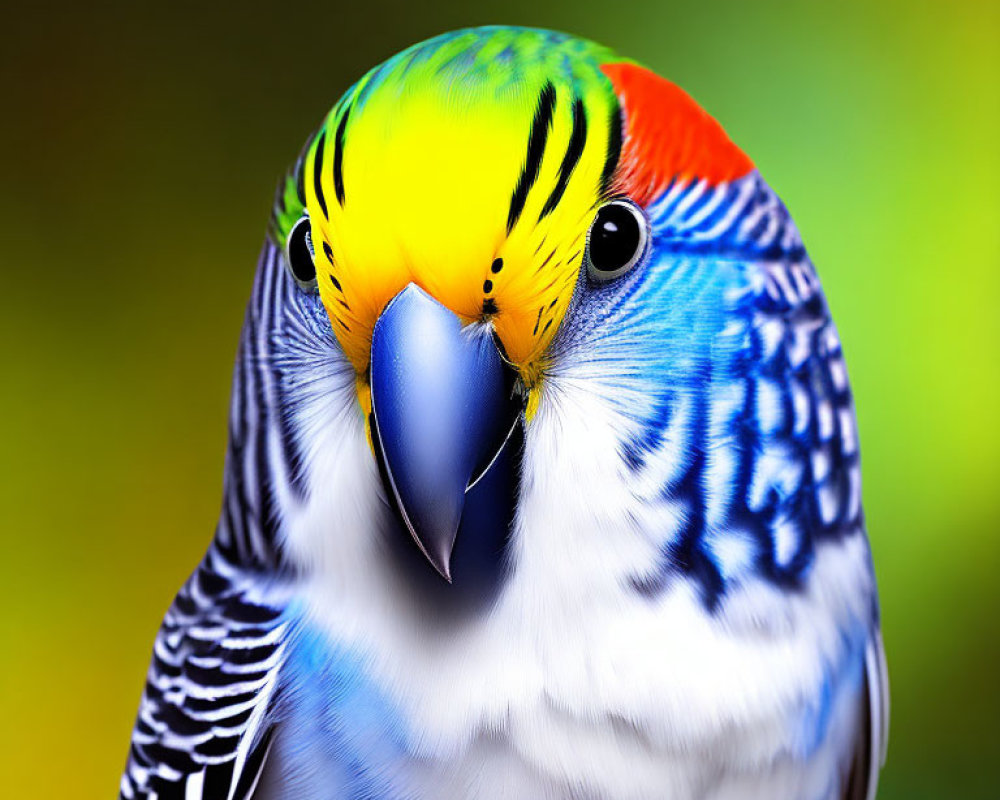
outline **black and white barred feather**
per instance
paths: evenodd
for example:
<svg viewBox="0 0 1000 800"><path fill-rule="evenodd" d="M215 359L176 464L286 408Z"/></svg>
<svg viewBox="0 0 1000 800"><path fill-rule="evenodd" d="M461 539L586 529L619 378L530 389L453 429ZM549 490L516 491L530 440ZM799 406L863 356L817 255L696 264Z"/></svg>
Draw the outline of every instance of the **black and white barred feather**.
<svg viewBox="0 0 1000 800"><path fill-rule="evenodd" d="M269 240L261 256L244 326L234 375L222 509L215 539L201 564L178 593L157 635L119 795L126 800L243 800L251 795L272 737L269 713L280 691L279 677L290 628L283 583L291 574L277 543L281 497L301 497L305 491L299 447L284 411L294 403L295 359L316 358L323 326L312 323L311 297L297 290L285 270L281 253Z"/></svg>

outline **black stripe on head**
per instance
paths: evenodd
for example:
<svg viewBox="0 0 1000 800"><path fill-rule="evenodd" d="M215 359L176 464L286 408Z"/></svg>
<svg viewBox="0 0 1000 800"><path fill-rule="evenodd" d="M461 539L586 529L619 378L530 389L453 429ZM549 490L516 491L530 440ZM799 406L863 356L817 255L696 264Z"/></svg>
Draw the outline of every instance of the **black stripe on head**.
<svg viewBox="0 0 1000 800"><path fill-rule="evenodd" d="M345 190L343 176L343 159L345 131L351 108L349 105L345 110L338 125L336 133L335 148L333 166L333 178L336 197L339 204L343 208L345 201Z"/></svg>
<svg viewBox="0 0 1000 800"><path fill-rule="evenodd" d="M553 211L563 195L573 171L580 159L585 145L587 129L587 121L585 108L582 99L578 97L574 102L572 130L567 150L560 167L557 183L541 212L539 221Z"/></svg>
<svg viewBox="0 0 1000 800"><path fill-rule="evenodd" d="M616 104L612 112L609 124L609 134L607 154L602 174L600 188L601 193L606 193L609 189L620 158L623 138L623 118L620 106Z"/></svg>
<svg viewBox="0 0 1000 800"><path fill-rule="evenodd" d="M509 234L522 213L528 194L538 175L551 123L556 98L554 86L550 82L545 84L540 94L529 138L527 153L524 167L512 196L507 224L507 233Z"/></svg>
<svg viewBox="0 0 1000 800"><path fill-rule="evenodd" d="M325 145L325 131L319 138L316 147L316 151L313 166L313 180L314 190L319 204L324 216L328 219L328 211L326 202L321 183L323 157Z"/></svg>

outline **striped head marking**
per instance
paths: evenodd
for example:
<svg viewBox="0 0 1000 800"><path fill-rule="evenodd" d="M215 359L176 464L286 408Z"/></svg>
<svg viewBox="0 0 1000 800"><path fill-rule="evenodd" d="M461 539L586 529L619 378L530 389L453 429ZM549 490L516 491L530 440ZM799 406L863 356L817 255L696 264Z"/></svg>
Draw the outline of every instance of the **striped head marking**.
<svg viewBox="0 0 1000 800"><path fill-rule="evenodd" d="M598 45L553 32L499 27L460 31L414 46L369 72L343 96L308 143L279 190L271 232L282 246L295 223L308 214L319 291L338 340L361 377L367 369L373 325L388 301L413 282L468 323L488 320L529 388L544 374L546 350L565 317L578 280L589 229L597 208L614 194L631 195L640 206L649 203L677 175L700 171L700 178L723 180L751 167L710 118L676 87Z"/></svg>

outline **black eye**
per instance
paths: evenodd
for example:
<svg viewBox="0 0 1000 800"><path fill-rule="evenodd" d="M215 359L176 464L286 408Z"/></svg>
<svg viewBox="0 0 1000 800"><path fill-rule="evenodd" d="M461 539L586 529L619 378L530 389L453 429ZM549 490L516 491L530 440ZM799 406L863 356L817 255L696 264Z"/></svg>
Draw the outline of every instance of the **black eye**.
<svg viewBox="0 0 1000 800"><path fill-rule="evenodd" d="M317 284L314 260L314 252L311 237L311 224L308 216L303 216L295 224L287 236L286 247L286 259L292 276L301 287L308 289L315 288Z"/></svg>
<svg viewBox="0 0 1000 800"><path fill-rule="evenodd" d="M647 221L642 211L630 201L620 199L609 202L599 209L590 229L588 237L586 260L589 275L595 280L606 281L622 275L638 263L645 251L648 238Z"/></svg>

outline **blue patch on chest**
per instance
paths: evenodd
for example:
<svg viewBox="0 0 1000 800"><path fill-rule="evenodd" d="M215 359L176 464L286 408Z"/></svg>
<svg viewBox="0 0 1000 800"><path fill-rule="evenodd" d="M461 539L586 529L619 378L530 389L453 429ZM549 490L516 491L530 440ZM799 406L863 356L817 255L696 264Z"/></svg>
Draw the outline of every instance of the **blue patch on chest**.
<svg viewBox="0 0 1000 800"><path fill-rule="evenodd" d="M408 797L406 771L410 756L406 743L406 723L383 690L369 676L363 659L357 654L332 644L326 637L314 631L304 630L296 635L283 673L284 691L280 714L282 732L281 751L282 773L289 797L323 800L384 800Z"/></svg>

